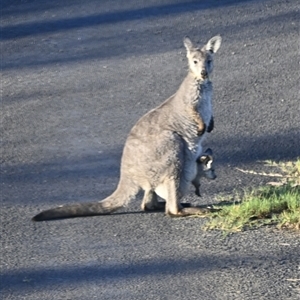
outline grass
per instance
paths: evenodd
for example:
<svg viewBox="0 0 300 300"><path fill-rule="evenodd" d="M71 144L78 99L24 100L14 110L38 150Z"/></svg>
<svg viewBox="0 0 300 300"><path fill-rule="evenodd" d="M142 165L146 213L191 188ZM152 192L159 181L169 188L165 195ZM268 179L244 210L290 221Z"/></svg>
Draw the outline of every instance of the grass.
<svg viewBox="0 0 300 300"><path fill-rule="evenodd" d="M273 224L282 229L283 228L296 230L300 230L300 157L294 162L285 162L277 163L269 161L265 162L268 166L279 168L281 173L257 173L253 171L249 171L239 170L245 173L256 175L275 177L280 179L258 189L245 191L242 195L234 195L238 201L221 201L216 207L221 209L217 212L210 214L210 220L206 225L206 229L219 229L226 232L241 231L252 228L257 228L261 226Z"/></svg>

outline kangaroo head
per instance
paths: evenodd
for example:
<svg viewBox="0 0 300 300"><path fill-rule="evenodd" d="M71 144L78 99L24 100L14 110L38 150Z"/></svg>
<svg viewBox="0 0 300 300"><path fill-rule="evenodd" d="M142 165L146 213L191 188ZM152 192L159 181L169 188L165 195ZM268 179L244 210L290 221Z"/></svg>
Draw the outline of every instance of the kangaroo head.
<svg viewBox="0 0 300 300"><path fill-rule="evenodd" d="M194 46L191 40L186 36L184 40L184 45L187 51L187 56L190 70L194 75L197 80L204 81L209 79L209 77L213 70L213 56L218 50L221 44L221 36L215 36L209 40L205 46L201 49Z"/></svg>
<svg viewBox="0 0 300 300"><path fill-rule="evenodd" d="M197 159L198 169L201 168L201 172L203 176L204 177L214 180L217 176L216 177L215 171L213 165L213 154L211 149L209 148Z"/></svg>

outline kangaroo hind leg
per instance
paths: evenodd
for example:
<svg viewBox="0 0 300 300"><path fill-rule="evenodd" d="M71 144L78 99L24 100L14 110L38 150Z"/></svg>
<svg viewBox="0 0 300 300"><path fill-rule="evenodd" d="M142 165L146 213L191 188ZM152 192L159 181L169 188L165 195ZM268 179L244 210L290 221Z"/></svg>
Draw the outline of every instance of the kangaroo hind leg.
<svg viewBox="0 0 300 300"><path fill-rule="evenodd" d="M160 202L159 203L157 194L152 190L145 190L144 196L142 201L141 208L144 211L165 210L165 202Z"/></svg>
<svg viewBox="0 0 300 300"><path fill-rule="evenodd" d="M180 201L180 197L181 197L176 184L176 180L170 180L163 186L165 187L166 197L166 210L165 208L166 215L168 215L172 217L181 217L195 215L202 215L207 213L211 211L211 209L210 208L202 207L195 207L191 206L181 205Z"/></svg>

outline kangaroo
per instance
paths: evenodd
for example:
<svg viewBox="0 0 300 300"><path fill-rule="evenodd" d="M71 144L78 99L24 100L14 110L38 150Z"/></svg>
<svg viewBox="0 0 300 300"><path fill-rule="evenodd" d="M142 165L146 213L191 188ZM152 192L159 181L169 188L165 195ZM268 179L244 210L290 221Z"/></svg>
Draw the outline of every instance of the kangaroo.
<svg viewBox="0 0 300 300"><path fill-rule="evenodd" d="M200 178L205 177L208 179L214 180L217 177L213 166L213 153L212 151L209 147L204 153L199 156L196 162L197 162L197 173L196 177L192 180L192 184L194 185L195 189L195 194L200 197L201 197L200 190Z"/></svg>
<svg viewBox="0 0 300 300"><path fill-rule="evenodd" d="M183 207L179 200L185 195L189 186L197 174L196 160L202 152L201 144L206 134L212 115L212 84L210 77L213 70L213 59L221 44L221 36L215 36L208 41L204 47L200 48L195 47L190 39L186 37L183 42L187 52L189 71L176 93L166 100L159 106L151 110L138 120L131 130L125 143L121 160L119 183L115 191L109 197L97 202L66 205L44 211L33 217L33 221L41 221L53 219L101 215L112 213L124 206L137 195L140 189L144 190L144 195L142 203L142 210L156 209L157 195L165 200L165 214L172 216L183 216L203 213L203 209L196 207Z"/></svg>

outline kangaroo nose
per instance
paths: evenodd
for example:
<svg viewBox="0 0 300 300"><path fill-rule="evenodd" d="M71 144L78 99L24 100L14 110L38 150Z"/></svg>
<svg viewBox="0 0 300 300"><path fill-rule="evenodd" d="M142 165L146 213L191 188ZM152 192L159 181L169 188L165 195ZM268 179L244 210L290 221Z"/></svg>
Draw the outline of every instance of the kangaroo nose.
<svg viewBox="0 0 300 300"><path fill-rule="evenodd" d="M202 77L206 77L207 75L207 74L206 70L202 70L201 73Z"/></svg>

